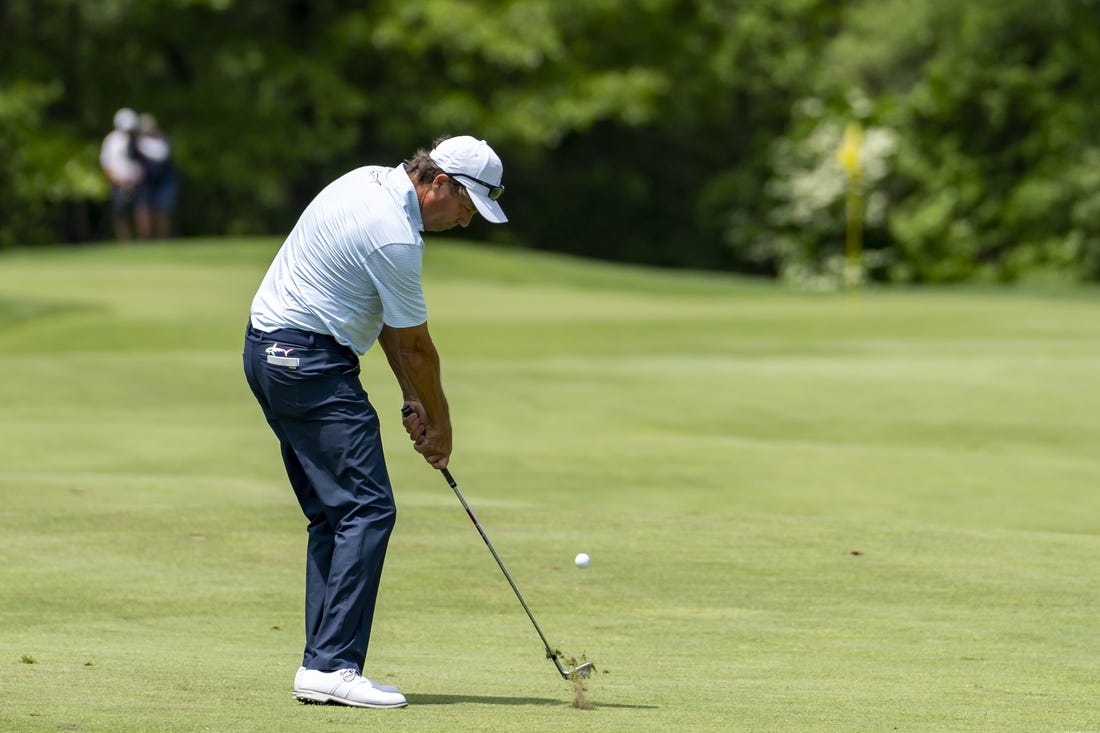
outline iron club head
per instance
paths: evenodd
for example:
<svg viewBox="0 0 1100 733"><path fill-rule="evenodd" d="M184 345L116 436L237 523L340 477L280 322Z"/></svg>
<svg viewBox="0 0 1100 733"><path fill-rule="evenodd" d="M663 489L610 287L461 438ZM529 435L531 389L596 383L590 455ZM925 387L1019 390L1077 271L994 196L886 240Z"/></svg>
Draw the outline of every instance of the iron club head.
<svg viewBox="0 0 1100 733"><path fill-rule="evenodd" d="M592 662L584 662L567 674L567 679L587 678L589 677L594 667Z"/></svg>
<svg viewBox="0 0 1100 733"><path fill-rule="evenodd" d="M568 680L587 679L595 668L593 662L589 661L585 661L569 670L564 667L559 659L560 652L552 650L548 650L547 657L552 660L563 679ZM566 663L572 665L576 663L577 659L566 659Z"/></svg>

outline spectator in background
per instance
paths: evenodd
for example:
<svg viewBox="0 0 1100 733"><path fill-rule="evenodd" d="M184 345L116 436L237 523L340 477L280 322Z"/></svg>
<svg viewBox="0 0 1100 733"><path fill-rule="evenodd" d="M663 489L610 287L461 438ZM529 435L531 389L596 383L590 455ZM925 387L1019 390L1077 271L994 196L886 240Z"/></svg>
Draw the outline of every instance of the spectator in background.
<svg viewBox="0 0 1100 733"><path fill-rule="evenodd" d="M149 114L142 114L139 119L139 130L136 140L136 155L144 173L137 190L136 201L136 219L139 238L144 239L167 239L171 234L171 221L177 194L177 180L168 140L159 127L155 118Z"/></svg>
<svg viewBox="0 0 1100 733"><path fill-rule="evenodd" d="M143 175L143 169L135 155L139 120L137 114L131 108L122 108L116 112L113 120L114 128L105 138L101 147L100 163L103 170L112 183L111 207L115 236L120 241L130 241L134 235L133 221L134 217L136 192Z"/></svg>

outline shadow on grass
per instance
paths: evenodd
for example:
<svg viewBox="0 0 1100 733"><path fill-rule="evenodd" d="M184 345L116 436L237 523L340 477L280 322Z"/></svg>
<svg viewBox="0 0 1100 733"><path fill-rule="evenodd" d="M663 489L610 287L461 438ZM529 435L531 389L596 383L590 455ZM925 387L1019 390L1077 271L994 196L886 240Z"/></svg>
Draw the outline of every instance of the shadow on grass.
<svg viewBox="0 0 1100 733"><path fill-rule="evenodd" d="M569 706L568 700L547 698L459 695L405 694L410 706L423 705L444 705L467 704L502 705L555 706ZM592 709L608 708L623 709L657 709L652 705L636 705L605 703L595 701L591 703Z"/></svg>

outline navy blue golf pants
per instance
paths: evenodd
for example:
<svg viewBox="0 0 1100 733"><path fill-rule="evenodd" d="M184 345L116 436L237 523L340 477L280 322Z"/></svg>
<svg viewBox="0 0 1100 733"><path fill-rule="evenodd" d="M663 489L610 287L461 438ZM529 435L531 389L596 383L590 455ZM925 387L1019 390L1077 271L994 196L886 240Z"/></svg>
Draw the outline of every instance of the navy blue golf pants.
<svg viewBox="0 0 1100 733"><path fill-rule="evenodd" d="M308 522L305 616L306 640L303 659L305 668L328 671L350 668L361 672L367 651L383 563L397 513L384 458L377 414L359 381L359 359L353 351L327 336L288 329L265 334L249 326L244 347L244 368L247 381L279 441L287 475Z"/></svg>

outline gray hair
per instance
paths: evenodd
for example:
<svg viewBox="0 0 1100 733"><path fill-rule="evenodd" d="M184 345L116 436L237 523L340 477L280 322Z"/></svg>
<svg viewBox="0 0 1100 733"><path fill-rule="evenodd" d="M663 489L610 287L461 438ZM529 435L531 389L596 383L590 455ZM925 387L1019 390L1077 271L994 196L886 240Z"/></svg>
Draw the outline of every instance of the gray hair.
<svg viewBox="0 0 1100 733"><path fill-rule="evenodd" d="M436 176L442 173L447 173L429 156L431 151L421 148L409 159L405 161L406 169L415 185L428 184L432 182ZM433 149L450 136L442 136L433 141L432 148ZM452 179L452 185L457 186L463 185Z"/></svg>

